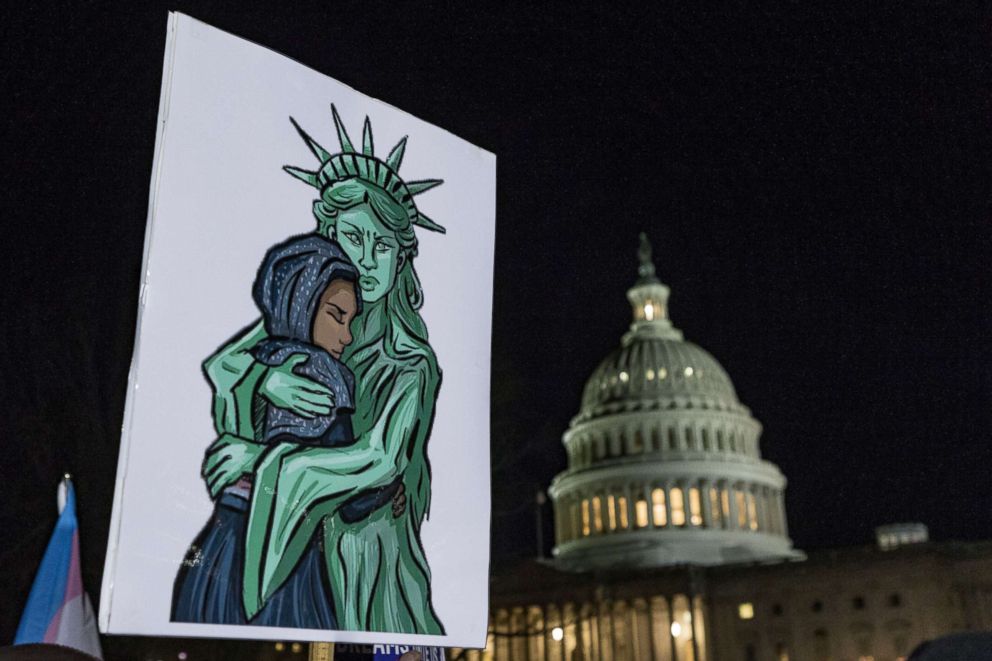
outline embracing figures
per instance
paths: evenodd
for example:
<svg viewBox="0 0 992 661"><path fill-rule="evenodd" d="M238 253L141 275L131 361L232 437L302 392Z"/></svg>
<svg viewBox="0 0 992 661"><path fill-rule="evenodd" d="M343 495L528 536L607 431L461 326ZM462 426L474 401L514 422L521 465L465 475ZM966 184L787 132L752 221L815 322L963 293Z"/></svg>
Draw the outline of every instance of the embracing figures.
<svg viewBox="0 0 992 661"><path fill-rule="evenodd" d="M429 634L444 633L431 603L430 574L419 533L429 509L431 480L427 451L441 375L420 311L424 296L413 264L418 251L414 226L441 232L445 230L418 211L412 197L440 184L440 180L405 182L398 175L407 139L402 139L383 161L374 156L371 125L366 117L361 149L356 151L332 105L341 153L329 153L293 123L321 165L313 172L286 165L285 171L320 191L312 209L318 225L314 239L325 241L323 263L306 262L314 275L309 290L271 264L271 278L289 291L275 317L301 305L310 312L296 338L273 337L267 315L204 362L204 371L214 390L213 419L219 437L207 452L202 471L219 513L232 494L241 493L244 506L238 543L210 551L194 542L177 577L173 605L173 621L215 621L192 583L214 580L221 567L233 568L238 575L229 577L244 623ZM315 317L337 281L353 280L357 317L337 319L336 333L341 333L339 355L330 354L346 368L339 379L317 376L311 364L320 351ZM330 428L346 414L349 427L337 434L335 442L314 442L306 435L266 437L275 417L291 417L295 429ZM329 602L323 620L302 619L293 610L313 609L313 601ZM219 564L203 555L224 552L232 559ZM337 280L325 272L340 261ZM346 385L352 377L353 401ZM316 353L300 346L317 345Z"/></svg>

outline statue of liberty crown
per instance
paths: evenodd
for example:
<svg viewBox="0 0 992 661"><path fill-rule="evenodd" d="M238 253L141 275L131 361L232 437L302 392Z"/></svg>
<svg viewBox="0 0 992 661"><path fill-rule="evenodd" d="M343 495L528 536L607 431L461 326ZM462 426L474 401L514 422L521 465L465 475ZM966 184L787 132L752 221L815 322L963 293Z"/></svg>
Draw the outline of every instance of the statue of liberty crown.
<svg viewBox="0 0 992 661"><path fill-rule="evenodd" d="M444 233L445 229L417 209L412 197L444 183L439 179L404 182L398 173L405 151L407 136L403 137L392 149L384 161L374 156L372 130L369 118L365 118L361 153L354 149L336 109L332 103L331 110L342 152L333 154L324 149L306 133L291 116L290 120L311 151L320 161L320 168L314 172L288 165L283 168L289 174L320 190L335 182L356 178L378 187L407 210L411 223L428 230Z"/></svg>

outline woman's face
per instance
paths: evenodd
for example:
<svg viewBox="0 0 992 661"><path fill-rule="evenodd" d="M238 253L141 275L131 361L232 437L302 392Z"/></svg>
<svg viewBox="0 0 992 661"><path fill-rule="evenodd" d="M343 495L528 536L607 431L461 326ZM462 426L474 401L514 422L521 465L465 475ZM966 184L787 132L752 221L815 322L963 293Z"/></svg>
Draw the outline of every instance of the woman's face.
<svg viewBox="0 0 992 661"><path fill-rule="evenodd" d="M353 338L350 329L350 325L357 311L357 303L353 282L337 278L331 282L322 294L314 319L312 333L314 344L324 349L339 360L345 348L351 343Z"/></svg>
<svg viewBox="0 0 992 661"><path fill-rule="evenodd" d="M395 281L399 263L400 249L394 235L376 216L369 204L365 203L338 213L336 225L335 238L358 269L360 275L359 283L364 301L371 303L381 299L392 287Z"/></svg>

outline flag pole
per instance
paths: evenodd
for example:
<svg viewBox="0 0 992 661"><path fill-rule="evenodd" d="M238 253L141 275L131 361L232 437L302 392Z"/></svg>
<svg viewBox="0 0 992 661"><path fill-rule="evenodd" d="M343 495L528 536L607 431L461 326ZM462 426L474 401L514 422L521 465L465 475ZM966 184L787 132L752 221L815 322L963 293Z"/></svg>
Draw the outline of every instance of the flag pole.
<svg viewBox="0 0 992 661"><path fill-rule="evenodd" d="M59 515L61 515L65 507L68 494L68 490L72 477L70 473L66 472L57 489L57 506Z"/></svg>

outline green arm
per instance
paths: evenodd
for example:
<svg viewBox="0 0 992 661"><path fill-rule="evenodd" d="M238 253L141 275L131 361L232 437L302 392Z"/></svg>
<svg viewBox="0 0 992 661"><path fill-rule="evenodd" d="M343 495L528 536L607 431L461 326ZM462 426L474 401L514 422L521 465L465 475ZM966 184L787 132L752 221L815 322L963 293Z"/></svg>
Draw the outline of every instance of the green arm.
<svg viewBox="0 0 992 661"><path fill-rule="evenodd" d="M255 436L252 424L252 403L260 382L266 371L265 367L256 363L250 352L259 342L267 337L263 322L259 320L256 324L221 348L203 363L203 370L214 391L213 417L215 429L218 435L228 434L252 440Z"/></svg>
<svg viewBox="0 0 992 661"><path fill-rule="evenodd" d="M422 372L412 371L398 376L376 423L352 446L331 449L307 447L286 443L274 447L262 459L256 470L247 532L244 585L244 603L247 616L252 618L288 576L323 518L334 513L349 498L363 490L387 484L405 471L409 461L406 449L418 429L425 429L431 412L422 408L421 393L424 381Z"/></svg>

